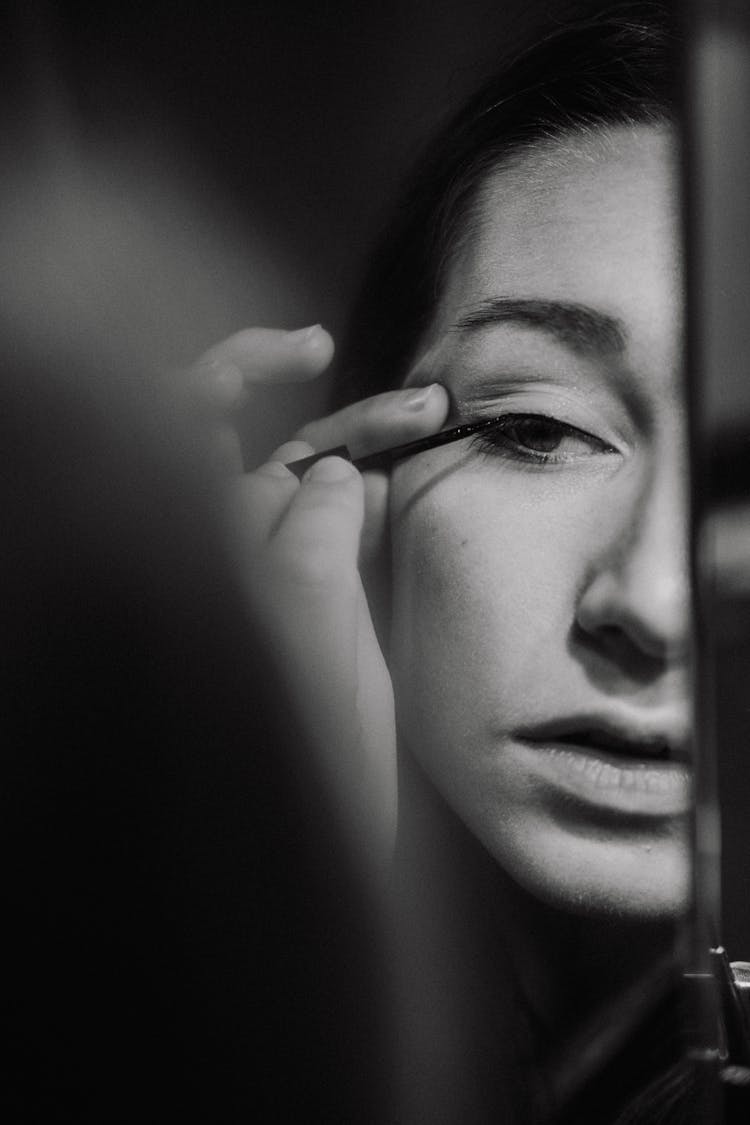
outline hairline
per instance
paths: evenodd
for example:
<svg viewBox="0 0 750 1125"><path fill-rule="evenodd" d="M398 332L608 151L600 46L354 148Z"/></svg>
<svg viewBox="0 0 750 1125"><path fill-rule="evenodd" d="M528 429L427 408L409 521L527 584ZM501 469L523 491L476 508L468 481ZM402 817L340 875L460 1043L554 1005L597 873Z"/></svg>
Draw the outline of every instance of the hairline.
<svg viewBox="0 0 750 1125"><path fill-rule="evenodd" d="M553 150L572 138L610 136L623 129L676 127L674 116L666 111L599 119L590 116L544 132L540 129L536 134L515 143L505 141L493 154L489 146L475 161L467 165L456 185L458 190L442 206L443 247L435 271L436 286L432 318L414 343L410 358L392 385L396 387L403 386L419 360L437 320L450 277L471 240L478 236L481 224L485 221L486 192L493 177L522 170L526 160ZM456 202L463 192L467 196L462 202Z"/></svg>

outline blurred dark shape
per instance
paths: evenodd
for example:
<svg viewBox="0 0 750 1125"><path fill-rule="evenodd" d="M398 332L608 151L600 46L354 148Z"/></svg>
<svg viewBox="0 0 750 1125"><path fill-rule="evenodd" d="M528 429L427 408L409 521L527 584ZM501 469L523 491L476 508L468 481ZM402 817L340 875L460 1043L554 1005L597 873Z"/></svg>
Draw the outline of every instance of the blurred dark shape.
<svg viewBox="0 0 750 1125"><path fill-rule="evenodd" d="M93 355L34 355L6 333L0 398L2 644L2 873L5 955L0 1113L6 1122L161 1122L194 1116L205 1121L378 1121L383 1054L373 917L320 786L267 663L257 648L221 542L217 500L197 433L171 419L143 373L109 370Z"/></svg>
<svg viewBox="0 0 750 1125"><path fill-rule="evenodd" d="M714 925L713 942L720 941L733 961L750 956L750 901L747 872L750 775L747 766L748 722L747 685L750 656L750 456L750 384L747 373L750 350L750 322L746 313L750 296L750 215L747 204L750 146L747 124L750 111L750 8L734 0L693 0L686 8L691 20L687 57L688 163L687 193L688 257L687 361L690 370L693 417L693 518L696 549L695 600L698 755L696 771L698 906Z"/></svg>

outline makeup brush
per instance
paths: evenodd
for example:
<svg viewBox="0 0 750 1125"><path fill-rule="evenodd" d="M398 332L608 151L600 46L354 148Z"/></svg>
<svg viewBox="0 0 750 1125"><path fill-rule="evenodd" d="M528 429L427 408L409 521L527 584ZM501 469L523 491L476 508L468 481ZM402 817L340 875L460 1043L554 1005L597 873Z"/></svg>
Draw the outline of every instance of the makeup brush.
<svg viewBox="0 0 750 1125"><path fill-rule="evenodd" d="M502 418L495 417L467 422L450 429L441 431L429 436L359 457L353 458L346 445L314 453L306 457L288 463L287 467L300 479L309 467L324 457L335 456L344 458L360 471L375 470L387 470L395 462L430 449L445 445L482 431L491 429L501 422Z"/></svg>

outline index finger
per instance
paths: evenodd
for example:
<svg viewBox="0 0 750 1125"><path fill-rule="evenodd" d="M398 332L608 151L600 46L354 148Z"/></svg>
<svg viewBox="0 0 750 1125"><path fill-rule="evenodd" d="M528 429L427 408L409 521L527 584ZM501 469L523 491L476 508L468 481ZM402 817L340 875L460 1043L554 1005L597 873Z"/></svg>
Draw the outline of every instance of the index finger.
<svg viewBox="0 0 750 1125"><path fill-rule="evenodd" d="M450 405L447 391L438 383L418 388L412 387L381 393L343 408L335 413L306 424L299 432L298 437L306 441L317 451L345 445L354 458L425 436L438 430L444 424Z"/></svg>
<svg viewBox="0 0 750 1125"><path fill-rule="evenodd" d="M317 323L307 328L291 331L268 328L249 328L236 333L210 349L199 360L197 366L237 372L244 383L264 383L305 381L317 377L329 364L335 351L331 335Z"/></svg>

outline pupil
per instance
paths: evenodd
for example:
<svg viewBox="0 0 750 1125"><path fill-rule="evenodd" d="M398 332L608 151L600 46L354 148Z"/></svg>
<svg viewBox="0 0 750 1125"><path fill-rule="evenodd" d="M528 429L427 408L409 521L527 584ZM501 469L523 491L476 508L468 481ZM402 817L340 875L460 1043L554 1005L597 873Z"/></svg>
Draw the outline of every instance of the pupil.
<svg viewBox="0 0 750 1125"><path fill-rule="evenodd" d="M558 427L552 423L547 423L540 420L530 419L519 423L515 426L517 439L519 443L540 452L553 452L561 442L561 435Z"/></svg>

